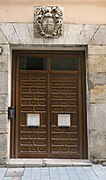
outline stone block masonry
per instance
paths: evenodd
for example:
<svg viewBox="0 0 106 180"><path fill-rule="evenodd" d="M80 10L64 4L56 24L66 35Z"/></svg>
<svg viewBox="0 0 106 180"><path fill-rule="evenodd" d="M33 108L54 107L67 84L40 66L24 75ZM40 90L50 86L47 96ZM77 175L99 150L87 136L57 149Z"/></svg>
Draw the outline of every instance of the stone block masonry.
<svg viewBox="0 0 106 180"><path fill-rule="evenodd" d="M9 136L8 127L8 116L7 112L8 108L8 69L9 53L9 45L4 45L4 42L6 44L7 44L7 40L6 39L3 35L3 33L2 35L0 30L0 43L3 43L3 44L0 44L0 46L4 47L3 48L3 52L1 56L0 54L0 164L5 164L8 157L8 134Z"/></svg>
<svg viewBox="0 0 106 180"><path fill-rule="evenodd" d="M89 52L88 58L89 76L89 90L90 108L90 140L91 154L91 158L95 160L93 161L97 161L106 160L106 46L102 46L94 45L88 47L88 54Z"/></svg>
<svg viewBox="0 0 106 180"><path fill-rule="evenodd" d="M101 162L102 161L106 161L106 25L72 24L64 23L64 35L56 39L36 38L33 37L33 23L0 23L0 44L3 48L3 53L0 57L0 164L5 164L9 158L8 151L10 142L9 137L9 124L7 114L8 104L10 104L10 94L11 96L10 88L11 84L10 80L11 72L11 55L12 49L32 49L36 50L38 48L47 50L48 48L52 50L52 48L65 50L68 46L68 49L72 50L73 48L77 50L77 47L86 47L87 51L86 65L87 81L87 86L86 84L88 90L87 95L87 108L88 106L87 112L88 116L87 120L88 128L87 127L88 135L88 145L89 159L95 161Z"/></svg>

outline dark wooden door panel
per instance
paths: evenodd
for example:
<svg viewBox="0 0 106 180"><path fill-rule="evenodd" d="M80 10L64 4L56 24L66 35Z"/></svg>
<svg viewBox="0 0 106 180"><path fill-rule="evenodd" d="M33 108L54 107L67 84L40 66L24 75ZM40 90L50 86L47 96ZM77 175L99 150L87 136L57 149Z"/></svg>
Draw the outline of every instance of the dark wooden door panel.
<svg viewBox="0 0 106 180"><path fill-rule="evenodd" d="M47 75L43 73L36 73L28 73L28 74L23 72L19 74L19 87L18 94L20 98L19 97L18 109L19 107L19 112L18 121L19 125L18 136L19 134L18 141L18 157L36 157L40 154L47 154L48 150L47 145L48 145L47 140L47 129L48 125L47 118L47 92ZM32 126L28 126L27 122L27 118L28 114L40 114L40 126L36 127Z"/></svg>
<svg viewBox="0 0 106 180"><path fill-rule="evenodd" d="M41 53L36 54L32 51L27 53L18 52L14 52L14 56L13 62L15 69L13 69L13 74L16 79L14 79L13 88L13 96L12 105L16 107L16 119L14 118L11 124L11 131L12 143L13 147L11 153L11 157L28 158L40 157L42 158L46 157L51 158L86 158L87 156L86 128L85 97L85 89L84 82L85 84L84 73L84 57L79 53L61 53L54 54L52 53ZM37 115L40 119L40 125L28 125L28 117L33 115ZM62 120L64 125L59 125Z"/></svg>
<svg viewBox="0 0 106 180"><path fill-rule="evenodd" d="M74 154L76 157L80 157L80 148L79 139L80 135L79 130L79 114L78 110L79 108L78 81L78 74L61 74L57 73L59 74L52 74L51 77L51 123L51 157L59 157L72 158ZM69 114L71 119L71 122L69 127L59 127L58 124L58 114Z"/></svg>

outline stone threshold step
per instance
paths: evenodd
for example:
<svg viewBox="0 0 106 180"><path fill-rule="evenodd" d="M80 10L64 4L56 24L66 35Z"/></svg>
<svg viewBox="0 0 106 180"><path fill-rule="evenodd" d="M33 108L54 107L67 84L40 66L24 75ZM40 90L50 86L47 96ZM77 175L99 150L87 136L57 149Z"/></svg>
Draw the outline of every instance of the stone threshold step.
<svg viewBox="0 0 106 180"><path fill-rule="evenodd" d="M102 165L105 166L106 166L106 162L103 162Z"/></svg>
<svg viewBox="0 0 106 180"><path fill-rule="evenodd" d="M6 167L55 167L70 166L90 166L93 164L88 160L72 159L49 159L43 158L45 159L41 159L35 158L37 159L25 159L21 158L23 159L9 159L6 164Z"/></svg>

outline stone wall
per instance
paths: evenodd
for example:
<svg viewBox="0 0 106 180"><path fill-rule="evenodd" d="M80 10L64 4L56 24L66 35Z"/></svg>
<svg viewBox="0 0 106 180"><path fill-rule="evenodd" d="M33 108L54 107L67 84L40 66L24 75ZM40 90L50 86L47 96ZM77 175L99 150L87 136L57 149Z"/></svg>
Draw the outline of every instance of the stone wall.
<svg viewBox="0 0 106 180"><path fill-rule="evenodd" d="M80 47L86 46L87 52L86 64L87 66L86 73L87 71L87 107L88 135L89 139L88 140L88 144L89 158L94 161L105 161L106 159L106 110L106 67L106 25L91 25L75 24L71 24L65 23L64 28L64 35L57 39L35 38L34 40L33 33L33 23L0 23L0 44L3 48L3 53L0 57L0 164L5 163L7 158L9 158L8 151L8 144L10 144L9 138L9 126L7 114L7 109L10 102L11 88L10 89L11 84L10 80L11 69L10 60L11 49L39 49L37 48L44 49L65 49L67 48L71 50Z"/></svg>
<svg viewBox="0 0 106 180"><path fill-rule="evenodd" d="M88 46L88 53L89 51L88 59L88 63L89 73L88 77L89 83L89 89L90 107L90 141L91 153L91 157L95 162L99 160L100 161L101 161L105 158L106 160L106 46L100 46L95 45L91 46Z"/></svg>
<svg viewBox="0 0 106 180"><path fill-rule="evenodd" d="M0 44L3 48L3 53L4 54L0 55L0 164L4 164L6 161L8 155L7 150L8 152L8 116L7 112L8 108L8 67L9 51L9 46L7 45Z"/></svg>

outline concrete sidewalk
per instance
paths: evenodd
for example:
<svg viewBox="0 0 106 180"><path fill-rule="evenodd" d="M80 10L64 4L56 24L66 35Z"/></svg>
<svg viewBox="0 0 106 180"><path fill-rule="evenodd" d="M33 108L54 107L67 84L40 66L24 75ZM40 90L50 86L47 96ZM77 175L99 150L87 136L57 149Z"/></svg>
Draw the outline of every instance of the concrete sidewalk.
<svg viewBox="0 0 106 180"><path fill-rule="evenodd" d="M0 168L0 180L106 180L106 167L104 167L101 165L93 165L91 166L82 166L58 167L34 167L26 168L28 167L22 168Z"/></svg>

